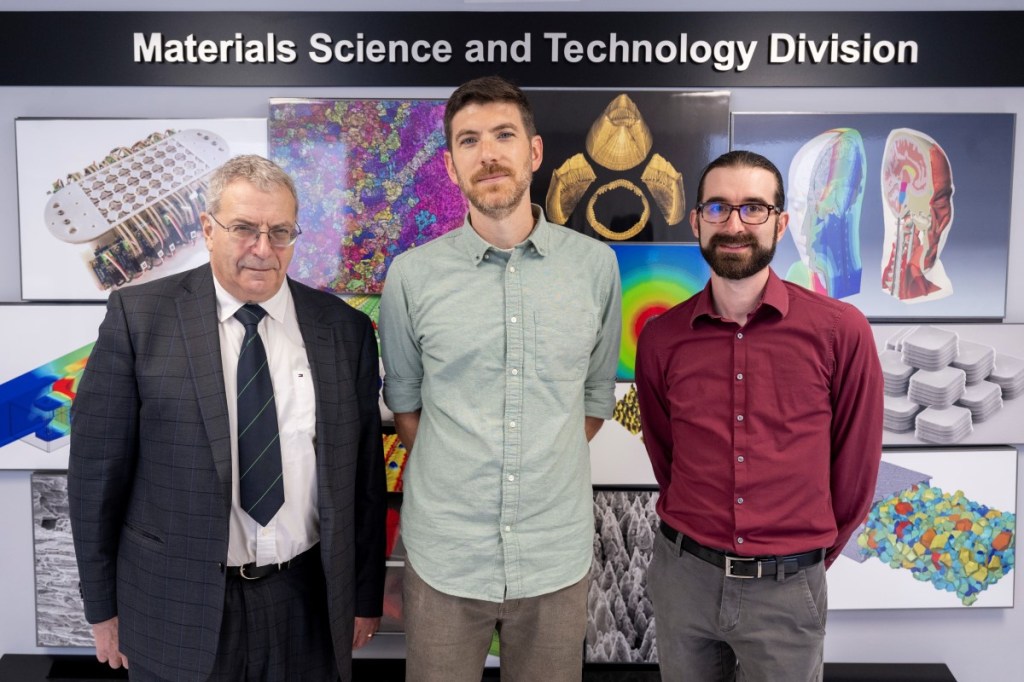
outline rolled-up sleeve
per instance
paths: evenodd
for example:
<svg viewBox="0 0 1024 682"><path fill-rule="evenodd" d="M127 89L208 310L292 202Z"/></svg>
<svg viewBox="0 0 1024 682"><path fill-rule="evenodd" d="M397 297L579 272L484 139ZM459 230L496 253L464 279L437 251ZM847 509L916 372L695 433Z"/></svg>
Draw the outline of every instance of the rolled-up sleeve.
<svg viewBox="0 0 1024 682"><path fill-rule="evenodd" d="M586 416L609 419L613 416L615 404L615 382L618 363L621 334L621 287L617 263L614 253L608 247L602 268L604 274L603 283L606 293L595 345L591 354L589 368L584 387L584 407Z"/></svg>
<svg viewBox="0 0 1024 682"><path fill-rule="evenodd" d="M415 329L409 291L402 272L402 260L400 256L393 263L388 273L381 299L379 322L382 356L385 371L383 392L385 404L395 413L415 412L422 407L421 388L423 373L421 350Z"/></svg>

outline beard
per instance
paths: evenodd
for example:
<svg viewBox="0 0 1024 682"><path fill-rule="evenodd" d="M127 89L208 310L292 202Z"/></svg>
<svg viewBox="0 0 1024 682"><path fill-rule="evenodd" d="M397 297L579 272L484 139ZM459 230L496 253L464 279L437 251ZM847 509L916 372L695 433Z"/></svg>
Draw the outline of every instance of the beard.
<svg viewBox="0 0 1024 682"><path fill-rule="evenodd" d="M468 183L459 177L459 186L471 205L483 215L496 220L505 218L517 208L528 191L532 180L532 169L527 165L518 176L510 168L497 164L492 164L479 170L472 175ZM474 183L480 179L503 172L512 183L512 188L507 188L504 183L497 186L477 187Z"/></svg>
<svg viewBox="0 0 1024 682"><path fill-rule="evenodd" d="M753 276L768 266L774 258L778 236L777 232L773 232L772 244L768 247L762 246L752 234L731 235L715 234L709 239L707 245L701 244L701 253L715 274L726 279L739 280ZM720 252L717 247L722 245L735 246L749 246L750 252L745 254Z"/></svg>

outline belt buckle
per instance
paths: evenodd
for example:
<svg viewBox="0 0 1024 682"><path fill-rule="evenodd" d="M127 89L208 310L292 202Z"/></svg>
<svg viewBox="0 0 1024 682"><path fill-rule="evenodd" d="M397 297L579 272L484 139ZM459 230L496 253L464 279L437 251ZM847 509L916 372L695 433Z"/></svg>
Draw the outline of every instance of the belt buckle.
<svg viewBox="0 0 1024 682"><path fill-rule="evenodd" d="M725 573L726 577L741 579L746 579L761 578L761 562L754 558L750 557L734 557L726 555L725 558ZM747 576L737 575L732 572L733 564L741 562L750 562L753 561L757 561L757 572L756 576Z"/></svg>
<svg viewBox="0 0 1024 682"><path fill-rule="evenodd" d="M250 576L246 575L246 565L240 565L239 568L239 574L243 579L250 580L258 580L262 576Z"/></svg>

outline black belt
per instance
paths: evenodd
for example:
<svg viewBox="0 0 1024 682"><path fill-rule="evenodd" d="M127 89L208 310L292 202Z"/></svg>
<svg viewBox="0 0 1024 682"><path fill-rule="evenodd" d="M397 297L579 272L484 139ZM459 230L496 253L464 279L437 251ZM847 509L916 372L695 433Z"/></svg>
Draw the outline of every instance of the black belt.
<svg viewBox="0 0 1024 682"><path fill-rule="evenodd" d="M705 547L691 538L680 533L661 520L659 527L662 534L673 543L682 538L681 546L683 550L717 567L724 569L726 577L745 578L778 577L780 565L783 576L793 574L802 569L810 567L823 561L826 550L820 549L793 555L765 557L746 557L731 555L716 549Z"/></svg>
<svg viewBox="0 0 1024 682"><path fill-rule="evenodd" d="M303 563L308 559L319 554L319 542L317 544L286 562L257 566L254 562L239 566L227 566L225 572L228 577L238 577L248 580L257 580L283 571L289 568L297 566Z"/></svg>

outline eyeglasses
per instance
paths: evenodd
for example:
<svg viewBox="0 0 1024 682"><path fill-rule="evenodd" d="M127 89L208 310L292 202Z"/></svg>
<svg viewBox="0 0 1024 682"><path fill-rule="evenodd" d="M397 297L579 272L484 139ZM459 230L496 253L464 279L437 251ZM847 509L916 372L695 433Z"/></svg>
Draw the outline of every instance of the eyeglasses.
<svg viewBox="0 0 1024 682"><path fill-rule="evenodd" d="M703 220L709 223L716 224L724 223L728 221L733 211L737 211L742 223L749 225L756 225L765 224L773 211L781 212L781 208L761 203L747 203L735 205L719 201L712 201L698 204L696 208Z"/></svg>
<svg viewBox="0 0 1024 682"><path fill-rule="evenodd" d="M242 223L229 226L226 226L214 217L212 213L208 213L211 219L220 227L226 231L235 242L248 247L255 245L258 241L261 235L266 234L270 245L274 248L282 249L292 246L302 232L300 227L297 223L290 227L282 226L273 227L265 231L260 230L254 226Z"/></svg>

